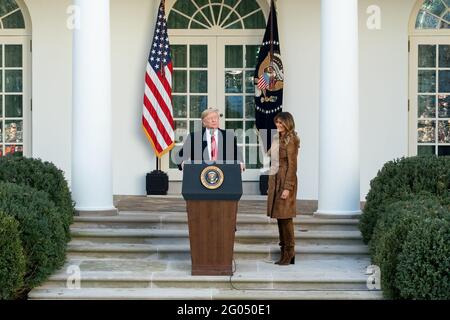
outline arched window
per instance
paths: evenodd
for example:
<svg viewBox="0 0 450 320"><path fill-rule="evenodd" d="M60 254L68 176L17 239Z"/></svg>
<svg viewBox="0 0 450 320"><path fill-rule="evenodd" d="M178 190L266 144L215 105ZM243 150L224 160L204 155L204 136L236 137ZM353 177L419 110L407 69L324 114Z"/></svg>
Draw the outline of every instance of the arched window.
<svg viewBox="0 0 450 320"><path fill-rule="evenodd" d="M166 6L168 17L168 30L174 69L172 89L176 139L176 146L171 153L177 152L182 144L182 138L189 132L199 130L201 126L200 114L208 106L217 107L221 112L220 127L224 129L234 129L238 138L238 145L245 159L247 169L243 175L244 181L259 181L259 169L262 165L255 131L254 98L254 89L253 76L256 63L258 50L263 38L269 6L268 0L182 0L174 1L166 0ZM172 181L182 180L181 173L172 161L163 164L163 169L167 169Z"/></svg>
<svg viewBox="0 0 450 320"><path fill-rule="evenodd" d="M215 27L226 29L261 29L265 28L265 19L261 8L255 0L198 0L183 0L175 3L170 12L168 19L168 27L171 29L209 29Z"/></svg>
<svg viewBox="0 0 450 320"><path fill-rule="evenodd" d="M24 4L22 1L9 0L0 0L0 156L8 154L31 155L31 99L30 94L31 90L29 69L31 57L30 48L31 33L28 13Z"/></svg>
<svg viewBox="0 0 450 320"><path fill-rule="evenodd" d="M411 18L416 23L410 25L410 143L410 155L434 154L440 156L450 155L450 0L419 0Z"/></svg>
<svg viewBox="0 0 450 320"><path fill-rule="evenodd" d="M2 0L0 3L0 29L25 29L25 22L24 17L21 10L19 6L15 0Z"/></svg>
<svg viewBox="0 0 450 320"><path fill-rule="evenodd" d="M450 0L425 0L417 16L415 26L418 29L450 29Z"/></svg>

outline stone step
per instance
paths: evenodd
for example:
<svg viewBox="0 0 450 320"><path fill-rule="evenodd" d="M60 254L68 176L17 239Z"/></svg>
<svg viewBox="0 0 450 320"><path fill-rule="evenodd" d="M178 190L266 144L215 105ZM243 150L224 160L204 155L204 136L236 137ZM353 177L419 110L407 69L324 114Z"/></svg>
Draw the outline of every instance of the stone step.
<svg viewBox="0 0 450 320"><path fill-rule="evenodd" d="M67 254L71 258L85 258L87 257L100 259L105 258L126 258L161 260L190 260L190 246L187 244L135 244L113 243L93 243L88 241L74 240L68 244ZM368 256L368 247L364 245L296 245L296 258L315 258L334 259L343 255L352 256ZM234 246L234 259L241 259L268 260L274 260L278 259L280 250L278 246L274 245L252 244L244 244L236 243Z"/></svg>
<svg viewBox="0 0 450 320"><path fill-rule="evenodd" d="M178 212L167 213L155 212L122 212L116 216L78 216L74 217L74 223L72 226L76 228L141 228L164 229L187 229L187 214ZM303 230L324 230L358 231L358 219L324 219L306 215L299 215L294 220L294 224L299 228ZM238 214L237 219L237 226L239 230L277 230L277 221L268 217L263 214Z"/></svg>
<svg viewBox="0 0 450 320"><path fill-rule="evenodd" d="M60 270L49 278L40 288L63 288L67 286L67 281L73 279L74 266L79 270L81 288L187 288L254 289L259 288L288 290L293 289L302 289L306 290L319 289L359 289L363 290L367 289L366 283L368 275L366 273L367 267L370 263L370 259L343 259L334 260L298 260L295 265L283 266L276 265L268 261L254 261L238 260L235 264L235 271L233 277L225 276L191 276L191 261L166 262L162 261L128 260L71 260Z"/></svg>
<svg viewBox="0 0 450 320"><path fill-rule="evenodd" d="M380 291L358 290L311 290L285 291L273 289L239 290L208 288L203 289L157 288L92 288L72 289L53 288L49 289L35 289L29 293L29 299L36 300L40 299L43 300L65 299L76 300L124 300L128 299L135 300L235 300L299 300L303 299L310 300L375 300L382 299L382 294Z"/></svg>
<svg viewBox="0 0 450 320"><path fill-rule="evenodd" d="M71 227L72 240L76 240L89 241L93 243L131 243L152 244L156 245L161 244L189 244L189 233L187 229L172 230L160 229L122 229L90 228L77 228ZM296 226L295 235L297 244L300 245L344 245L363 245L362 237L359 231L308 231L300 229ZM235 235L235 243L248 244L257 244L276 245L279 241L278 231L264 230L238 230Z"/></svg>

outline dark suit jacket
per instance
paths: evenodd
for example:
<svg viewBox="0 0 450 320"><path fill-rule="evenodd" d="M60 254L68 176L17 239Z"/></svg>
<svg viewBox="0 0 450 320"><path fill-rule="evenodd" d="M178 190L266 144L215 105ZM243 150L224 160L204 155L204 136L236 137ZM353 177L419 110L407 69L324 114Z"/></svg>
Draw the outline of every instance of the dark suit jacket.
<svg viewBox="0 0 450 320"><path fill-rule="evenodd" d="M202 130L190 133L187 137L181 149L178 154L178 158L177 163L179 170L182 170L181 162L189 160L196 161L211 161L208 151L206 136L206 129L202 127ZM242 162L242 155L237 146L237 140L233 130L225 130L219 129L218 138L218 151L217 162L225 161L230 162L228 161Z"/></svg>

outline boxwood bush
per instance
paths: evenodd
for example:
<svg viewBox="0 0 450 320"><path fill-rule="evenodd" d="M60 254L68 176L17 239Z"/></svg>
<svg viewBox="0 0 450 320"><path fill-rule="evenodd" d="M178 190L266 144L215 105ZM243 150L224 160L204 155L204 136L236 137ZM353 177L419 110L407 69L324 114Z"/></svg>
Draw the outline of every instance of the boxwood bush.
<svg viewBox="0 0 450 320"><path fill-rule="evenodd" d="M400 266L401 254L405 251L404 246L410 242L419 240L410 238L410 231L415 227L423 225L423 221L427 219L441 219L450 218L448 210L442 206L440 199L435 196L422 193L418 195L410 195L408 199L391 204L386 207L386 210L381 213L376 225L372 238L369 244L373 262L380 267L381 273L381 282L384 296L391 299L402 297L403 284L396 283L399 276L404 272ZM421 254L425 254L429 256L435 256L436 252L424 250ZM450 249L450 243L446 244Z"/></svg>
<svg viewBox="0 0 450 320"><path fill-rule="evenodd" d="M412 225L398 258L397 275L395 280L395 284L399 291L400 298L407 299L417 299L450 300L450 218L445 219L439 218L427 218L419 223Z"/></svg>
<svg viewBox="0 0 450 320"><path fill-rule="evenodd" d="M24 279L23 291L26 291L38 285L57 269L61 267L65 260L65 253L67 242L62 219L59 210L50 199L46 192L37 190L29 186L10 183L0 182L0 210L17 220L20 227L20 234L26 260L26 273Z"/></svg>
<svg viewBox="0 0 450 320"><path fill-rule="evenodd" d="M18 222L13 218L0 211L0 300L7 299L14 299L23 285L25 272L25 258L20 238Z"/></svg>
<svg viewBox="0 0 450 320"><path fill-rule="evenodd" d="M45 191L57 207L63 223L66 239L70 241L70 226L73 222L74 206L69 188L62 171L57 168L54 164L37 159L21 157L6 156L0 158L0 181L8 182L27 185L41 191Z"/></svg>
<svg viewBox="0 0 450 320"><path fill-rule="evenodd" d="M379 216L389 204L408 198L412 194L416 194L422 192L427 192L436 195L441 198L443 202L449 203L450 175L450 157L422 156L417 157L403 158L386 163L375 178L370 182L370 190L366 198L366 203L359 224L365 243L369 242L371 238Z"/></svg>

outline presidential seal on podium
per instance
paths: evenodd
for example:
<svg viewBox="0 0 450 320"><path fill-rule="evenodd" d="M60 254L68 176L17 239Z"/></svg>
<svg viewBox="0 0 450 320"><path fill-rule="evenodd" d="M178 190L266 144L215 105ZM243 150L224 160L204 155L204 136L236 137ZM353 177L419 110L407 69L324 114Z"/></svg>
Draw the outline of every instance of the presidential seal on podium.
<svg viewBox="0 0 450 320"><path fill-rule="evenodd" d="M202 184L205 188L213 190L219 188L222 184L224 180L224 176L223 171L219 168L215 166L209 166L205 168L201 171L200 178Z"/></svg>

